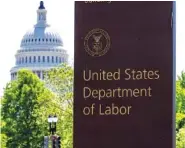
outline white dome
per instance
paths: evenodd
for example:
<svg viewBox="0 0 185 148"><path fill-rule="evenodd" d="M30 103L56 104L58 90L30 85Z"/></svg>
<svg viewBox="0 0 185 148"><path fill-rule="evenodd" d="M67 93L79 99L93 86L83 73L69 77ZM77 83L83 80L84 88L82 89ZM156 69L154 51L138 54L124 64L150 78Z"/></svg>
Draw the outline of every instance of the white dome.
<svg viewBox="0 0 185 148"><path fill-rule="evenodd" d="M37 22L32 29L26 32L21 41L21 44L15 56L16 60L15 64L17 64L10 70L11 74L11 80L15 79L19 70L23 68L29 69L33 71L33 73L37 74L39 78L44 79L44 73L48 71L48 70L57 66L61 64L62 63L67 63L68 61L68 55L63 45L63 42L59 34L48 25L47 20L46 13L47 15L47 10L45 9L43 1L41 1L39 7L37 11Z"/></svg>
<svg viewBox="0 0 185 148"><path fill-rule="evenodd" d="M26 33L23 37L22 41L21 42L21 47L24 47L32 45L42 45L47 44L45 45L50 45L54 46L55 45L59 46L63 46L63 42L60 36L56 31L52 29L48 26L46 27L36 27L26 32Z"/></svg>

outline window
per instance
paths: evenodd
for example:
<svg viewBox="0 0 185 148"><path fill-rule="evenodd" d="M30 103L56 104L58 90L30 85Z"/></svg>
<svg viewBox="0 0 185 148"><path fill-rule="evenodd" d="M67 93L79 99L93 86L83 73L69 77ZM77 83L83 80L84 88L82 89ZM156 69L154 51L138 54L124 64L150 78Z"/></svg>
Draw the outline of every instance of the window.
<svg viewBox="0 0 185 148"><path fill-rule="evenodd" d="M52 63L54 63L54 56L52 56Z"/></svg>
<svg viewBox="0 0 185 148"><path fill-rule="evenodd" d="M40 56L38 56L38 62L40 62Z"/></svg>
<svg viewBox="0 0 185 148"><path fill-rule="evenodd" d="M39 37L39 41L40 43L40 39Z"/></svg>
<svg viewBox="0 0 185 148"><path fill-rule="evenodd" d="M34 64L36 61L36 56L34 56Z"/></svg>
<svg viewBox="0 0 185 148"><path fill-rule="evenodd" d="M31 63L31 55L29 58L29 63Z"/></svg>
<svg viewBox="0 0 185 148"><path fill-rule="evenodd" d="M47 56L47 57L47 61L49 64L50 60L49 56Z"/></svg>
<svg viewBox="0 0 185 148"><path fill-rule="evenodd" d="M26 64L27 62L27 57L26 55L25 62Z"/></svg>
<svg viewBox="0 0 185 148"><path fill-rule="evenodd" d="M21 64L21 58L19 58L19 64Z"/></svg>
<svg viewBox="0 0 185 148"><path fill-rule="evenodd" d="M40 71L37 71L37 74L40 79L41 77Z"/></svg>
<svg viewBox="0 0 185 148"><path fill-rule="evenodd" d="M58 57L56 57L56 63L58 63Z"/></svg>
<svg viewBox="0 0 185 148"><path fill-rule="evenodd" d="M45 62L45 56L43 56L43 62Z"/></svg>
<svg viewBox="0 0 185 148"><path fill-rule="evenodd" d="M61 57L59 57L59 63L61 63Z"/></svg>

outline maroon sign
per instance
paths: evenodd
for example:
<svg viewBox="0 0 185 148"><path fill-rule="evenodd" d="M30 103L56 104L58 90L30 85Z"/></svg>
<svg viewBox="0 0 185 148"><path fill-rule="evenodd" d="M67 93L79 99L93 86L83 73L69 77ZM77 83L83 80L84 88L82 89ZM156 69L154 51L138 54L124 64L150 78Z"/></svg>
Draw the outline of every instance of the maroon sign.
<svg viewBox="0 0 185 148"><path fill-rule="evenodd" d="M77 148L172 148L173 132L173 52L173 31L172 22L173 2L124 2L102 1L85 1L81 2L75 2L75 57L74 66L75 70L74 93L74 147Z"/></svg>

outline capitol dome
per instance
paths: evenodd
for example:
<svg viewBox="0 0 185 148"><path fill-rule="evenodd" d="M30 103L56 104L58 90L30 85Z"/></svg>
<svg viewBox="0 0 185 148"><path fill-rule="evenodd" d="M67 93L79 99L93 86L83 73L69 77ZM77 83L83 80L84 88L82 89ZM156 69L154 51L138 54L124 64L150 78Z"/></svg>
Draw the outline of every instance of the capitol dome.
<svg viewBox="0 0 185 148"><path fill-rule="evenodd" d="M44 72L59 65L59 64L68 62L68 56L67 52L64 47L63 41L58 32L57 32L53 29L51 27L47 22L47 10L45 9L43 1L41 1L39 7L37 11L37 21L36 25L33 26L33 28L26 32L21 41L20 47L17 51L16 56L15 54L16 61L15 66L10 70L11 74L11 80L15 79L17 74L18 70L24 68L32 70L35 74L37 74L40 79L44 79Z"/></svg>
<svg viewBox="0 0 185 148"><path fill-rule="evenodd" d="M63 46L63 42L59 34L59 33L52 29L48 26L49 27L36 27L32 29L31 29L28 31L26 33L23 37L22 41L21 42L21 48L29 47L33 45L39 45L56 46L54 45L59 46Z"/></svg>

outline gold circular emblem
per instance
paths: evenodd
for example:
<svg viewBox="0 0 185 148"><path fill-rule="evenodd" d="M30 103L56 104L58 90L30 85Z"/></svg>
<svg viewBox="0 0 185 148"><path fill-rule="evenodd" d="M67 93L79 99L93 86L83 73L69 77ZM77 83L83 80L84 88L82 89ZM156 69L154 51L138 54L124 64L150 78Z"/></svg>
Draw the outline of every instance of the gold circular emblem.
<svg viewBox="0 0 185 148"><path fill-rule="evenodd" d="M84 43L85 49L89 55L96 57L99 57L104 55L105 54L106 54L110 47L110 37L109 35L105 30L97 28L98 29L94 29L89 32L88 33L86 37L85 38Z"/></svg>

